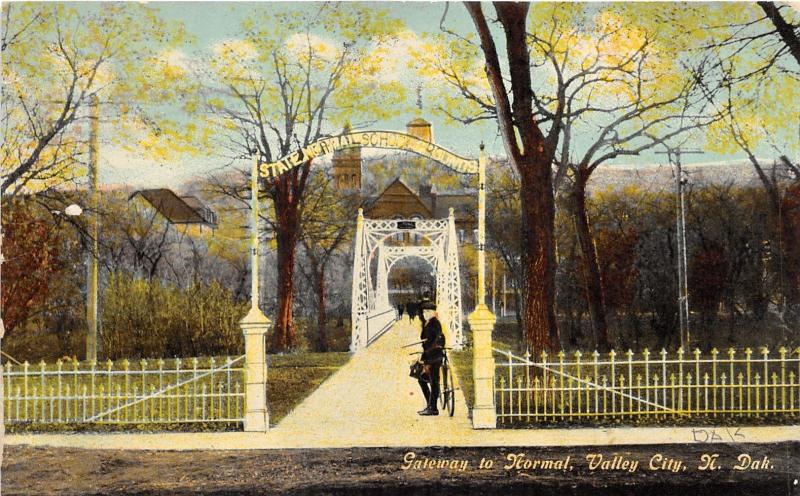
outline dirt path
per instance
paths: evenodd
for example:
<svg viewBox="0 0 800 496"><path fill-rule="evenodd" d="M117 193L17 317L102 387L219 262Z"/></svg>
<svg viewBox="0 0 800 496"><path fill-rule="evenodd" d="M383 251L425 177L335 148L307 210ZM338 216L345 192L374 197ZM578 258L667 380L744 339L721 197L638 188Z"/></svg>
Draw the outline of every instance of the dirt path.
<svg viewBox="0 0 800 496"><path fill-rule="evenodd" d="M232 494L365 495L404 494L415 495L556 495L627 495L780 496L798 494L795 481L800 474L800 443L774 445L713 445L713 451L721 468L710 472L697 470L703 454L710 454L709 445L617 447L613 448L434 448L356 449L165 452L146 452L57 448L7 447L2 469L3 495L26 494ZM572 470L548 469L505 469L510 456L521 453L529 460L562 460L569 455ZM601 454L607 462L618 456L628 462L628 468L590 470L587 457ZM767 456L770 468L739 471L733 469L737 457L746 452L755 461ZM685 462L686 470L655 471L648 467L655 455ZM452 468L421 468L425 460L454 462ZM493 468L478 468L482 458L495 461ZM639 462L636 471L629 471L632 462Z"/></svg>

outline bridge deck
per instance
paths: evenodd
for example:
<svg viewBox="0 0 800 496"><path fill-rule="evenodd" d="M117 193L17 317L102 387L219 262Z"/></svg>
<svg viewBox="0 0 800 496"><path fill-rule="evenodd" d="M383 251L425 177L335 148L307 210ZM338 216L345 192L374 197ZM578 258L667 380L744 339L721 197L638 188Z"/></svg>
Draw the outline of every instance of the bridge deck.
<svg viewBox="0 0 800 496"><path fill-rule="evenodd" d="M400 348L402 346L419 340L419 320L411 324L406 316L368 348L354 355L351 360L278 424L273 433L290 435L309 446L317 445L329 438L347 439L357 444L378 446L397 443L417 446L432 443L439 444L446 438L455 440L464 435L469 436L472 432L461 390L456 390L456 413L452 419L441 411L439 417L419 417L416 412L424 407L424 400L417 381L408 376L408 366L414 357L408 355L412 351L418 351L420 347Z"/></svg>

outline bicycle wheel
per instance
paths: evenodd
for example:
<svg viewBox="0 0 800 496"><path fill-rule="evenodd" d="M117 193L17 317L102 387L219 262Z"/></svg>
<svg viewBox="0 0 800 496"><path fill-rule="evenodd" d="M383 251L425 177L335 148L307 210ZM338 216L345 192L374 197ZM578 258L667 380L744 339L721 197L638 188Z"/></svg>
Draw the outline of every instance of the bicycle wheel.
<svg viewBox="0 0 800 496"><path fill-rule="evenodd" d="M455 400L455 395L454 378L451 370L448 369L447 377L445 378L446 384L445 390L447 391L447 396L445 400L445 406L448 411L450 417L454 416Z"/></svg>
<svg viewBox="0 0 800 496"><path fill-rule="evenodd" d="M448 406L449 393L448 388L447 378L450 372L449 369L449 365L445 362L441 369L441 377L440 388L439 401L441 410L446 410Z"/></svg>

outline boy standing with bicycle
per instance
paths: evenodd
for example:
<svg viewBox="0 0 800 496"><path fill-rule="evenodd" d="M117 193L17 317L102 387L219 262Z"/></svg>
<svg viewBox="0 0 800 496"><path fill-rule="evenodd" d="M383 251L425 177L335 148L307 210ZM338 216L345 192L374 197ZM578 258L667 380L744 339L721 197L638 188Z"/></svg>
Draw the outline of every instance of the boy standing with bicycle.
<svg viewBox="0 0 800 496"><path fill-rule="evenodd" d="M424 301L420 304L422 312L422 331L420 337L422 341L423 352L421 359L424 364L424 372L418 380L427 404L426 408L418 412L419 415L426 416L438 415L437 401L440 393L440 370L443 362L445 339L436 309L435 303L428 301ZM428 380L424 379L427 374Z"/></svg>

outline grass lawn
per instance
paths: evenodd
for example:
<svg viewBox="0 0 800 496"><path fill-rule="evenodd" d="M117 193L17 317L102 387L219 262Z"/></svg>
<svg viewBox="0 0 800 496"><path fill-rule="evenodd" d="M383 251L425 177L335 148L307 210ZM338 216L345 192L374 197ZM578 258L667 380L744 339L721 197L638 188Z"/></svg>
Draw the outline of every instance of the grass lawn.
<svg viewBox="0 0 800 496"><path fill-rule="evenodd" d="M282 419L305 398L309 395L325 380L348 361L351 353L345 352L330 352L328 353L303 353L280 355L269 355L268 360L268 399L271 425L275 425Z"/></svg>
<svg viewBox="0 0 800 496"><path fill-rule="evenodd" d="M473 372L472 360L473 358L473 349L465 347L463 350L449 352L451 362L454 366L456 374L458 378L458 384L464 394L465 399L468 411L470 411L473 404L474 393Z"/></svg>

